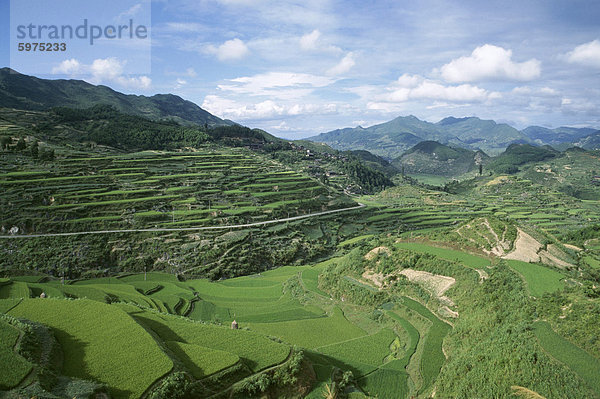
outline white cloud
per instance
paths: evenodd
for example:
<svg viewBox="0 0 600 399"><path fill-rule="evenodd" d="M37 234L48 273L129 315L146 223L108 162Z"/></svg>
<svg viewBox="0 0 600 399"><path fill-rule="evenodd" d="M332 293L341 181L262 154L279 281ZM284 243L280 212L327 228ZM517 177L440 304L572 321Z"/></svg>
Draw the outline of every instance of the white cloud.
<svg viewBox="0 0 600 399"><path fill-rule="evenodd" d="M299 73L283 72L269 72L264 74L260 74L248 77L242 77L229 80L229 84L218 85L218 89L238 94L243 94L253 96L267 96L271 98L288 99L299 99L313 92L315 88L324 87L334 83L335 79L316 75Z"/></svg>
<svg viewBox="0 0 600 399"><path fill-rule="evenodd" d="M243 103L239 101L214 95L207 95L201 107L212 113L221 117L237 120L260 119L272 119L287 116L295 116L311 114L318 115L332 114L338 112L338 105L333 103L325 104L297 103L288 103L276 102L272 100L266 100L255 103Z"/></svg>
<svg viewBox="0 0 600 399"><path fill-rule="evenodd" d="M570 52L566 54L566 58L569 63L573 63L582 65L587 66L596 67L600 68L600 40L593 40L593 41L580 45Z"/></svg>
<svg viewBox="0 0 600 399"><path fill-rule="evenodd" d="M249 50L245 43L241 40L239 38L235 38L227 41L217 47L213 45L209 45L206 49L207 53L215 54L220 61L224 61L237 60L242 58L249 54Z"/></svg>
<svg viewBox="0 0 600 399"><path fill-rule="evenodd" d="M317 48L317 42L321 35L320 31L315 29L311 33L304 35L300 38L300 47L304 50L313 50Z"/></svg>
<svg viewBox="0 0 600 399"><path fill-rule="evenodd" d="M90 67L90 70L94 80L103 81L111 81L117 78L122 75L123 69L123 65L114 57L103 59L98 59L94 60Z"/></svg>
<svg viewBox="0 0 600 399"><path fill-rule="evenodd" d="M505 80L528 81L539 77L541 73L541 65L540 61L533 59L520 63L512 61L512 51L494 45L486 44L485 45L475 48L470 56L466 56L455 59L441 67L441 75L446 81L454 83L463 82L470 82L486 80Z"/></svg>
<svg viewBox="0 0 600 399"><path fill-rule="evenodd" d="M75 59L64 60L52 69L52 74L65 74L74 77L80 77L94 84L109 83L115 83L123 87L130 89L148 89L151 85L151 80L148 76L131 77L123 75L123 69L124 63L113 57L102 59L96 59L89 65L84 64Z"/></svg>
<svg viewBox="0 0 600 399"><path fill-rule="evenodd" d="M483 102L493 98L497 98L500 94L496 92L490 92L484 89L468 84L464 84L456 86L447 86L429 79L426 79L418 75L412 75L404 74L387 89L388 93L380 96L381 99L392 102L401 102L411 100L439 100L455 102Z"/></svg>
<svg viewBox="0 0 600 399"><path fill-rule="evenodd" d="M417 86L422 80L421 76L415 75L403 74L403 75L399 77L396 83L399 87L406 88L413 88Z"/></svg>
<svg viewBox="0 0 600 399"><path fill-rule="evenodd" d="M82 67L81 63L77 60L73 58L73 59L66 60L62 61L59 65L52 68L52 74L59 74L74 75L80 72Z"/></svg>
<svg viewBox="0 0 600 399"><path fill-rule="evenodd" d="M187 85L188 82L186 80L179 78L176 79L176 85L175 83L174 89L178 89L186 85Z"/></svg>
<svg viewBox="0 0 600 399"><path fill-rule="evenodd" d="M354 54L350 51L338 64L331 68L327 71L327 75L334 76L343 74L347 72L355 65Z"/></svg>

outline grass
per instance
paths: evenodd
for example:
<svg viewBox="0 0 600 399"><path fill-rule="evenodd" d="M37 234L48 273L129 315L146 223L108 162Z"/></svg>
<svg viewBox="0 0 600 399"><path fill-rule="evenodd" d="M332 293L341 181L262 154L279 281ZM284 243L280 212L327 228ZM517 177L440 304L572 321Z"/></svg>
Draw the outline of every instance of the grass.
<svg viewBox="0 0 600 399"><path fill-rule="evenodd" d="M212 349L196 345L173 341L167 341L167 346L184 364L191 372L195 378L200 379L230 367L240 361L237 355L224 351Z"/></svg>
<svg viewBox="0 0 600 399"><path fill-rule="evenodd" d="M442 350L443 339L447 335L451 328L448 324L440 320L423 305L407 297L403 297L402 304L408 308L415 311L432 322L432 324L424 338L424 347L420 366L420 370L423 378L423 384L421 391L429 388L439 373L446 359Z"/></svg>
<svg viewBox="0 0 600 399"><path fill-rule="evenodd" d="M409 322L405 319L401 317L396 313L392 311L386 313L398 322L407 333L410 339L410 341L406 344L405 349L405 356L397 362L396 362L395 366L404 369L408 364L413 354L415 353L420 337L419 331Z"/></svg>
<svg viewBox="0 0 600 399"><path fill-rule="evenodd" d="M408 374L405 372L391 369L381 368L366 376L360 379L358 382L362 389L368 392L370 395L379 399L395 399L408 397L409 390L408 387Z"/></svg>
<svg viewBox="0 0 600 399"><path fill-rule="evenodd" d="M399 248L431 254L450 261L460 262L469 267L476 268L483 268L490 265L489 259L481 256L474 255L461 251L450 249L442 248L420 243L408 243L402 242L395 245Z"/></svg>
<svg viewBox="0 0 600 399"><path fill-rule="evenodd" d="M157 314L145 311L126 305L119 305L131 313L136 320L151 329L164 341L175 341L228 352L238 356L244 363L254 371L258 371L270 366L281 363L286 359L290 352L290 347L273 341L259 334L242 330L233 330L226 326L215 326L173 316Z"/></svg>
<svg viewBox="0 0 600 399"><path fill-rule="evenodd" d="M379 367L384 363L384 359L390 354L390 346L397 337L395 333L389 329L382 329L377 333L340 343L316 348L317 351L335 358L343 362L352 364L356 363L368 366L361 369L361 374L355 376L363 375Z"/></svg>
<svg viewBox="0 0 600 399"><path fill-rule="evenodd" d="M25 282L14 281L8 284L0 285L0 299L19 298L30 298L30 292L29 288Z"/></svg>
<svg viewBox="0 0 600 399"><path fill-rule="evenodd" d="M364 331L351 323L346 319L343 313L339 308L335 308L333 314L329 317L313 319L271 323L250 323L249 327L253 330L268 335L279 337L286 342L306 348L315 348L356 338L366 335Z"/></svg>
<svg viewBox="0 0 600 399"><path fill-rule="evenodd" d="M22 302L8 313L15 317L22 317L45 324L52 329L63 350L64 356L63 373L68 376L99 381L108 385L113 396L117 398L138 398L156 380L171 370L174 364L162 351L151 336L126 313L117 307L88 300L74 300L30 299Z"/></svg>
<svg viewBox="0 0 600 399"><path fill-rule="evenodd" d="M543 266L516 260L506 260L507 264L514 270L520 274L525 280L529 294L536 297L540 297L545 293L555 292L564 288L564 279L567 277L561 273Z"/></svg>
<svg viewBox="0 0 600 399"><path fill-rule="evenodd" d="M565 364L583 379L587 384L591 388L599 395L600 395L600 360L594 357L575 345L555 333L547 322L538 321L534 323L534 332L544 350L556 359Z"/></svg>
<svg viewBox="0 0 600 399"><path fill-rule="evenodd" d="M19 384L29 373L33 366L25 359L12 350L19 337L19 330L0 318L0 364L10 367L3 367L3 371L0 374L0 390L4 390L12 388Z"/></svg>
<svg viewBox="0 0 600 399"><path fill-rule="evenodd" d="M301 275L302 277L302 281L305 287L309 290L317 293L328 298L330 295L318 288L318 278L322 268L317 266L315 266L310 268L303 270Z"/></svg>

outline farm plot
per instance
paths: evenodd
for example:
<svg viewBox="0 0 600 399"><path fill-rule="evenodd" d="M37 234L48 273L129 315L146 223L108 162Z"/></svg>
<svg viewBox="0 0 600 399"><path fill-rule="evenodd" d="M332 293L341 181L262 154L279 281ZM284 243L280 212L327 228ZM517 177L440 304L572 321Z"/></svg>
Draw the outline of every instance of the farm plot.
<svg viewBox="0 0 600 399"><path fill-rule="evenodd" d="M429 388L439 373L446 359L442 349L443 340L451 328L448 324L442 321L421 304L407 297L403 297L401 304L414 311L429 320L432 324L424 338L423 352L420 365L420 370L423 380L423 384L421 391Z"/></svg>
<svg viewBox="0 0 600 399"><path fill-rule="evenodd" d="M566 276L559 272L540 265L516 260L506 260L507 264L514 270L522 276L525 281L529 294L536 297L539 297L548 292L554 292L565 287L564 281Z"/></svg>
<svg viewBox="0 0 600 399"><path fill-rule="evenodd" d="M484 257L470 254L462 251L437 247L421 243L398 242L396 247L409 250L431 254L450 261L454 261L462 263L467 266L473 268L483 268L490 265L490 260Z"/></svg>
<svg viewBox="0 0 600 399"><path fill-rule="evenodd" d="M14 387L18 384L25 378L32 368L32 366L26 359L14 352L14 347L19 337L19 330L8 323L0 317L0 364L5 365L10 365L10 367L5 367L0 375L0 390L10 389Z"/></svg>
<svg viewBox="0 0 600 399"><path fill-rule="evenodd" d="M212 349L196 345L173 341L168 341L166 344L191 372L195 379L200 379L230 367L240 361L237 355L224 351Z"/></svg>
<svg viewBox="0 0 600 399"><path fill-rule="evenodd" d="M230 224L253 221L253 217L286 215L295 216L305 213L303 208L310 204L316 208L328 208L330 190L320 182L295 172L286 171L283 165L265 162L239 150L220 153L207 151L193 154L161 152L146 152L121 156L61 159L56 161L52 172L32 171L19 171L0 174L0 183L5 193L2 199L12 206L0 209L0 217L9 225L17 225L25 219L30 220L38 233L78 231L88 229L136 227L211 225Z"/></svg>
<svg viewBox="0 0 600 399"><path fill-rule="evenodd" d="M390 347L397 337L394 332L389 329L383 329L374 334L353 339L339 343L315 348L316 351L341 361L350 365L354 368L354 375L358 377L369 373L382 366L385 360L390 354Z"/></svg>
<svg viewBox="0 0 600 399"><path fill-rule="evenodd" d="M339 308L335 308L332 315L322 318L269 323L248 323L251 330L259 332L266 335L276 336L288 343L307 348L315 348L356 338L366 335L364 331L348 321L345 317L343 313Z"/></svg>
<svg viewBox="0 0 600 399"><path fill-rule="evenodd" d="M187 319L179 318L175 316L160 314L145 311L126 305L118 305L129 312L137 321L151 329L164 341L174 341L228 352L237 356L253 371L258 371L270 366L283 362L290 352L290 347L273 341L259 334L243 330L233 330L228 327L205 324Z"/></svg>
<svg viewBox="0 0 600 399"><path fill-rule="evenodd" d="M600 374L600 360L587 353L587 352L555 333L547 322L539 321L534 323L534 332L544 350L556 359L565 364L581 377L587 384L591 388L600 396L600 380L598 377Z"/></svg>
<svg viewBox="0 0 600 399"><path fill-rule="evenodd" d="M126 313L117 307L88 300L78 300L74 301L45 299L29 299L22 302L8 313L13 316L25 318L45 324L52 329L64 352L64 362L63 373L68 376L99 381L108 385L113 396L119 398L137 398L156 380L171 370L173 363L162 351L151 336Z"/></svg>

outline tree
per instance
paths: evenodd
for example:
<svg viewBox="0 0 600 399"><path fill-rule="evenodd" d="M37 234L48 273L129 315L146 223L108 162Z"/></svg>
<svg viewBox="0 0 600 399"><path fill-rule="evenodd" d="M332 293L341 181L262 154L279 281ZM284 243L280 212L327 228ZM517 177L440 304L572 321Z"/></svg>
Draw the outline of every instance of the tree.
<svg viewBox="0 0 600 399"><path fill-rule="evenodd" d="M32 142L30 149L31 156L36 159L38 158L39 152L39 145L37 139Z"/></svg>
<svg viewBox="0 0 600 399"><path fill-rule="evenodd" d="M23 137L20 137L19 140L16 145L15 150L18 151L22 151L26 149L26 143Z"/></svg>
<svg viewBox="0 0 600 399"><path fill-rule="evenodd" d="M43 161L51 161L55 159L55 153L53 149L45 150L47 149L41 148L39 151L39 159Z"/></svg>
<svg viewBox="0 0 600 399"><path fill-rule="evenodd" d="M12 137L8 136L3 136L0 140L0 147L4 150L8 149L9 145L12 144Z"/></svg>

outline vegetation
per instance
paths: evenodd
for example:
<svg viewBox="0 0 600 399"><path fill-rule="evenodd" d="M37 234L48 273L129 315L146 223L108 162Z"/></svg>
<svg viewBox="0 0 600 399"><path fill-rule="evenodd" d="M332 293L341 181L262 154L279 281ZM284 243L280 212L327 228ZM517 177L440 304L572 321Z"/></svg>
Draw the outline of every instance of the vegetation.
<svg viewBox="0 0 600 399"><path fill-rule="evenodd" d="M343 152L315 142L279 140L266 132L223 121L174 96L130 97L78 82L38 80L0 72L0 104L16 108L0 108L0 367L0 396L59 398L87 397L148 398L369 398L506 398L513 397L578 398L599 397L600 322L599 152L531 146L529 137L505 125L473 118L447 118L433 125L410 116L370 128L345 129L320 136L337 143ZM414 147L404 158L423 169L433 187L408 176L409 169L357 148L376 148L387 158L401 147ZM568 138L588 136L576 128L551 132L562 147ZM552 134L540 128L527 131L537 141ZM480 142L482 131L491 132L495 140ZM490 158L477 149L500 155Z"/></svg>

